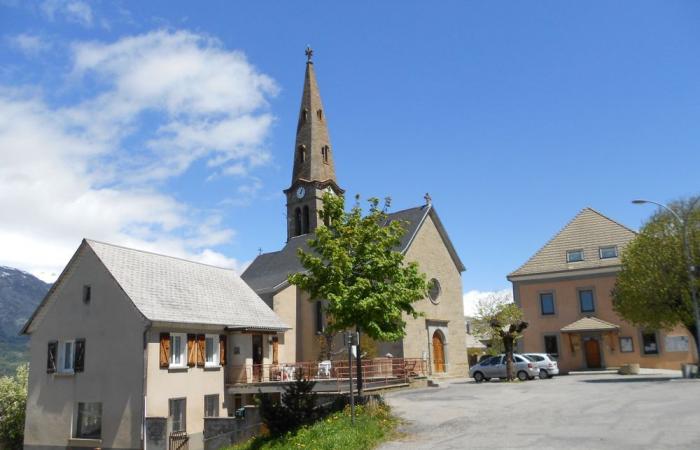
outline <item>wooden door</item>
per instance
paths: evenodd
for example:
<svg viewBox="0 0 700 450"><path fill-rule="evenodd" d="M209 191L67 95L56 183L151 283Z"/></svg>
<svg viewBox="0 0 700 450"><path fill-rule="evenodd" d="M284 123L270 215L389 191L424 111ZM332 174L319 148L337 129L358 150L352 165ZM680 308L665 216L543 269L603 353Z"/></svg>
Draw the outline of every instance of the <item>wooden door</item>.
<svg viewBox="0 0 700 450"><path fill-rule="evenodd" d="M280 362L278 360L279 348L279 342L278 337L273 337L272 340L272 364L276 365Z"/></svg>
<svg viewBox="0 0 700 450"><path fill-rule="evenodd" d="M252 337L253 364L253 375L254 381L262 381L263 363L263 336L260 334L253 334Z"/></svg>
<svg viewBox="0 0 700 450"><path fill-rule="evenodd" d="M432 337L433 350L434 372L445 372L444 361L444 346L441 335L437 330Z"/></svg>
<svg viewBox="0 0 700 450"><path fill-rule="evenodd" d="M600 349L598 341L595 339L590 339L585 342L585 350L587 366L589 368L600 368L601 366Z"/></svg>

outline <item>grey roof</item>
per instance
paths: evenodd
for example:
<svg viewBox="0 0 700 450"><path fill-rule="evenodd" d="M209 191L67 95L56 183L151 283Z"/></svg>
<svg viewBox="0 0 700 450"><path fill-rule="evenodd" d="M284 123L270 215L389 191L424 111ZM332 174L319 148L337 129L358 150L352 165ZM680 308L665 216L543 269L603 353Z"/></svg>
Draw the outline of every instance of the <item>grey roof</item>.
<svg viewBox="0 0 700 450"><path fill-rule="evenodd" d="M177 258L90 240L84 240L81 249L85 246L91 248L108 271L144 317L152 322L186 323L251 329L284 330L289 328L268 306L234 271ZM51 292L37 310L41 309L50 296ZM60 276L55 285L61 282ZM24 330L29 327L29 321Z"/></svg>
<svg viewBox="0 0 700 450"><path fill-rule="evenodd" d="M508 278L520 276L587 269L614 268L620 265L620 255L628 243L636 236L636 232L590 208L583 208L572 220L525 263L519 268L510 274ZM618 257L601 259L599 255L599 247L615 245L618 249ZM567 251L582 249L584 253L584 261L567 263Z"/></svg>
<svg viewBox="0 0 700 450"><path fill-rule="evenodd" d="M297 254L297 249L301 247L308 252L307 241L312 238L314 234L309 234L291 238L280 251L267 253L259 255L243 273L241 278L257 292L274 292L287 285L286 280L290 274L304 271ZM397 250L405 253L409 247L427 216L430 215L442 237L449 252L457 266L461 271L465 270L434 208L430 204L407 209L388 214L387 222L397 220L405 222L406 231Z"/></svg>

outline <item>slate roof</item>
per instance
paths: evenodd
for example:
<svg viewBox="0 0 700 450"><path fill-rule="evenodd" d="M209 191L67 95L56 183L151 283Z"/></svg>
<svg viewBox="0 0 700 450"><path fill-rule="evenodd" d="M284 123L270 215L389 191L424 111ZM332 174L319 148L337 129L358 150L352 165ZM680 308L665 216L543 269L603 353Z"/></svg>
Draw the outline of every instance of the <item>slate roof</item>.
<svg viewBox="0 0 700 450"><path fill-rule="evenodd" d="M267 305L234 271L177 258L85 239L76 255L86 246L92 249L102 263L142 315L147 319L154 322L183 323L224 326L231 328L273 330L285 330L289 328ZM31 322L51 296L51 290L23 330L27 330ZM62 277L67 272L68 267L54 285L59 285Z"/></svg>
<svg viewBox="0 0 700 450"><path fill-rule="evenodd" d="M618 330L619 326L613 324L594 317L584 317L562 328L560 332L575 332L598 331L611 331Z"/></svg>
<svg viewBox="0 0 700 450"><path fill-rule="evenodd" d="M275 292L286 285L287 277L291 274L304 271L297 254L297 249L301 247L308 251L307 241L314 235L308 234L291 238L285 246L280 251L267 253L259 255L244 272L241 277L254 290L259 293L268 292ZM465 269L454 248L434 208L430 205L423 206L406 209L388 214L388 221L400 220L406 222L406 231L397 250L405 253L428 214L432 217L456 265L461 271Z"/></svg>
<svg viewBox="0 0 700 450"><path fill-rule="evenodd" d="M590 208L584 208L560 231L526 262L519 268L510 274L507 278L528 275L569 271L573 270L615 267L620 265L620 256L625 246L636 236L636 232ZM618 249L618 257L601 259L599 255L599 247L616 245ZM584 253L584 261L567 263L567 250L576 250L583 249Z"/></svg>

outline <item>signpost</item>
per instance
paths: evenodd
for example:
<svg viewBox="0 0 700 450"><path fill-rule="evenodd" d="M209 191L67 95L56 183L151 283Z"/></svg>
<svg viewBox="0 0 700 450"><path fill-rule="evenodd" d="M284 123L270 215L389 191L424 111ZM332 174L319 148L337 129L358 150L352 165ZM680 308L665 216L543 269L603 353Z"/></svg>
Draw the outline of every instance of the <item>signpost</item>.
<svg viewBox="0 0 700 450"><path fill-rule="evenodd" d="M357 344L359 340L358 332L347 332L345 335L345 339L347 347L348 352L349 374L349 391L350 395L351 417L352 424L354 425L355 421L354 395L353 382L352 366L353 352L354 348Z"/></svg>

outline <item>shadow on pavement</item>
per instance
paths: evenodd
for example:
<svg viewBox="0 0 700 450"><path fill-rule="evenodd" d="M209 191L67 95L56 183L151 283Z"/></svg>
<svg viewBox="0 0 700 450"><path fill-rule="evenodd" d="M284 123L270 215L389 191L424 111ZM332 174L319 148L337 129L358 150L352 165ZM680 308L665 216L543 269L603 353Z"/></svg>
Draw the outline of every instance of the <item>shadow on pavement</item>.
<svg viewBox="0 0 700 450"><path fill-rule="evenodd" d="M676 377L631 377L629 378L617 378L595 379L580 380L579 382L592 383L619 383L642 382L666 382L678 378Z"/></svg>

